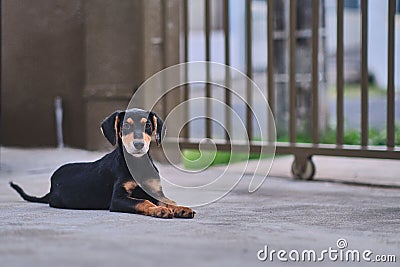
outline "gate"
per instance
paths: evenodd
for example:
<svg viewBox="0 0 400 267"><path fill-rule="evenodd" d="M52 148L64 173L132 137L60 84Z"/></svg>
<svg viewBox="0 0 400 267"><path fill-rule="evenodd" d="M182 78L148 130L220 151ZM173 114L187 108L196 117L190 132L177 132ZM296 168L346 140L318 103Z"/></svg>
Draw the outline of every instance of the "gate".
<svg viewBox="0 0 400 267"><path fill-rule="evenodd" d="M320 111L321 83L326 77L320 77L325 75L325 66L320 64L320 59L325 57L324 46L325 0L302 1L298 0L269 0L263 2L265 6L266 35L265 50L267 67L265 72L266 88L266 97L272 112L276 116L277 108L276 103L279 83L284 75L288 85L287 103L287 119L284 123L288 133L288 142L276 142L276 154L293 154L295 159L292 165L292 173L295 177L303 179L312 179L315 172L315 167L312 161L312 155L318 155L394 159L400 159L400 147L396 146L395 133L395 28L396 0L381 1L381 5L388 5L387 21L382 21L382 25L388 24L387 41L387 54L381 56L387 57L387 89L386 94L387 108L385 145L371 146L369 142L369 119L370 111L368 107L370 76L368 70L368 31L369 5L368 0L360 0L360 8L356 10L360 17L360 42L359 61L361 94L360 95L361 111L360 120L360 145L346 145L344 138L345 118L344 114L345 88L345 61L344 28L345 0L336 0L336 65L335 69L336 91L336 111L335 144L324 144L320 139L322 129ZM217 17L222 34L224 56L221 62L227 65L232 65L232 47L231 32L232 18L230 13L232 2L228 0L217 1L203 0L203 11L199 10L197 15L203 20L204 28L204 60L210 62L212 53L212 25ZM310 71L309 75L310 89L310 127L311 143L299 143L297 134L299 130L296 118L299 112L298 100L299 92L297 85L302 78L295 67L299 64L296 52L299 38L310 42ZM251 6L257 1L246 0L244 5L245 31L243 43L245 62L245 74L251 79L254 75L254 67L253 22L254 10ZM190 26L191 17L190 6L193 2L184 0L182 6L182 62L190 61ZM279 40L287 41L287 50L288 72L282 75L276 66L276 55L282 52L282 48L277 46ZM250 138L250 152L260 151L261 147L270 145L262 145L252 139L253 127L251 120L251 110L248 106L245 111L246 125ZM310 28L299 29L299 7L305 2L309 2L309 10L311 14ZM279 30L279 22L275 17L278 4L281 8L283 2L288 7L287 28ZM179 143L181 148L198 148L198 143L191 138L189 126L184 131ZM237 144L231 144L226 136L224 140L215 144L219 150L226 150ZM211 122L207 121L205 125L205 133L206 137L212 138L212 129ZM230 92L226 90L223 101L230 107L232 99ZM206 97L211 97L212 93L209 84L204 87ZM189 91L186 87L184 91L184 98L189 100ZM215 1L219 3L218 10L213 10ZM253 93L249 91L245 93L250 99Z"/></svg>

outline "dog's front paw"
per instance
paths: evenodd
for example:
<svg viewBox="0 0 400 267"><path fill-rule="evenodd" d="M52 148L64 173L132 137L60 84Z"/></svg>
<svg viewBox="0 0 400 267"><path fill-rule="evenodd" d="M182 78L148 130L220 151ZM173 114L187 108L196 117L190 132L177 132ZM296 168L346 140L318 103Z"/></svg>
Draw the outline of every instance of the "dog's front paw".
<svg viewBox="0 0 400 267"><path fill-rule="evenodd" d="M155 217L162 218L172 218L174 214L172 210L168 208L159 206L154 207L150 208L150 215Z"/></svg>
<svg viewBox="0 0 400 267"><path fill-rule="evenodd" d="M174 217L181 218L189 218L189 219L193 218L196 213L195 211L194 211L190 208L182 206L174 206L176 207L171 207L174 215Z"/></svg>

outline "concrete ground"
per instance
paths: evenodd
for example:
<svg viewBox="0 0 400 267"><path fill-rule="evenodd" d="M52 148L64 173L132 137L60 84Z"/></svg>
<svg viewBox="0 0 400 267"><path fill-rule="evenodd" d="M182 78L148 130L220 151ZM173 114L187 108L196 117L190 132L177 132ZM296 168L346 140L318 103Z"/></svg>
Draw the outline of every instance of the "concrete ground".
<svg viewBox="0 0 400 267"><path fill-rule="evenodd" d="M376 263L331 261L327 255L321 264L325 266L400 266L400 189L350 185L323 181L327 177L334 178L342 172L350 177L356 172L359 177L373 164L365 161L358 166L344 158L334 160L329 168L329 157L317 163L319 181L306 182L283 178L269 177L261 188L254 194L247 193L249 176L245 176L236 188L225 197L212 204L196 208L197 214L193 220L172 219L164 220L138 215L115 213L104 211L81 211L52 209L45 205L24 202L7 184L11 179L20 184L31 194L42 195L49 189L49 177L56 167L66 162L94 160L105 153L71 149L29 149L1 148L0 191L0 265L9 267L18 266L219 266L279 266L285 264L275 257L260 263L256 253L267 245L269 250L300 251L315 250L319 257L321 251L332 248L343 252L350 250L372 250L371 260L377 255L396 255L397 263ZM370 181L381 181L387 179L388 183L398 182L394 177L398 162L383 161L375 164L377 171L367 173ZM291 159L283 157L275 161L272 171L274 176L289 169ZM348 246L340 250L336 243L340 239L346 239ZM170 166L158 164L161 173L170 171ZM202 174L209 177L218 169L209 169ZM310 266L308 261L294 264L300 266ZM347 166L351 169L346 172L336 166Z"/></svg>

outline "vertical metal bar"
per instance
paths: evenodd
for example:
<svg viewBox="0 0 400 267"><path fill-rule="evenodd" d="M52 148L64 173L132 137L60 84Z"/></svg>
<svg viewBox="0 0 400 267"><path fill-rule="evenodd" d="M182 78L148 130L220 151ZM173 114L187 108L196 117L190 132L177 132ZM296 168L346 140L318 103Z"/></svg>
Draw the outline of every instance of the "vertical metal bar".
<svg viewBox="0 0 400 267"><path fill-rule="evenodd" d="M274 14L273 10L274 6L274 0L267 0L267 27L268 57L267 83L268 85L268 102L273 116L274 116L275 112L275 108L274 73L274 46L273 48L274 40ZM272 118L268 118L268 142L273 142L276 140L273 140L275 133L275 129L273 123L273 117Z"/></svg>
<svg viewBox="0 0 400 267"><path fill-rule="evenodd" d="M165 1L161 1L161 24L162 22L161 28L162 32L161 34L163 43L162 49L163 49L162 53L161 64L163 70L166 66L166 59L167 47L166 45L168 36L167 35L167 29L166 25L168 25L166 13L166 3ZM168 109L168 93L163 96L161 100L162 106L162 115L165 119L167 117Z"/></svg>
<svg viewBox="0 0 400 267"><path fill-rule="evenodd" d="M2 64L2 52L3 44L1 41L0 44L0 129L4 129L2 128L1 127L3 126L2 117L2 100L3 102L2 95L2 69L3 71ZM3 27L2 18L3 20L2 13L2 1L0 0L0 40L3 40L2 35L2 25ZM3 140L2 131L0 131L0 145L3 145ZM1 162L1 152L0 154L0 164ZM1 166L1 163L0 165ZM1 170L1 167L0 168Z"/></svg>
<svg viewBox="0 0 400 267"><path fill-rule="evenodd" d="M208 62L210 61L211 50L210 49L211 43L210 45L211 23L210 24L211 5L210 0L205 0L205 61ZM207 117L205 121L206 121L206 135L207 139L212 137L211 124L211 104L209 100L211 97L211 90L210 83L206 82L206 115ZM206 78L208 82L210 79L210 69L208 63L206 66Z"/></svg>
<svg viewBox="0 0 400 267"><path fill-rule="evenodd" d="M318 92L319 82L319 32L319 0L312 0L312 12L313 16L312 25L312 123L313 143L315 144L319 143L319 96Z"/></svg>
<svg viewBox="0 0 400 267"><path fill-rule="evenodd" d="M232 105L231 100L231 94L230 90L231 82L231 76L230 69L226 67L225 76L225 86L226 84L225 92L225 102L227 106L225 113L225 122L226 126L225 141L229 141L229 133L231 133L231 109L230 109ZM223 5L223 10L224 19L223 17L224 34L225 64L225 65L230 66L230 27L229 22L230 24L229 7L229 0L224 0Z"/></svg>
<svg viewBox="0 0 400 267"><path fill-rule="evenodd" d="M189 37L189 25L188 4L189 6L188 1L190 0L183 0L183 20L184 46L184 61L187 62L189 58L189 49L188 45Z"/></svg>
<svg viewBox="0 0 400 267"><path fill-rule="evenodd" d="M246 0L245 12L246 16L246 74L251 80L252 78L252 22L252 11L251 13L252 0ZM251 109L252 103L252 97L251 84L247 81L246 90L246 99L247 103L246 108L246 126L249 140L251 140L253 136L252 121L252 113Z"/></svg>
<svg viewBox="0 0 400 267"><path fill-rule="evenodd" d="M190 0L183 0L183 23L184 45L184 62L188 62L189 60L189 34L188 5L188 1ZM188 122L184 128L183 131L183 137L185 138L189 138L190 128L190 123ZM189 84L185 84L184 87L184 101L187 101L189 98L189 91L190 89ZM185 107L185 121L188 121L189 115L188 104L186 104ZM188 69L186 64L185 66L185 82L189 81L188 80Z"/></svg>
<svg viewBox="0 0 400 267"><path fill-rule="evenodd" d="M394 74L395 66L394 62L395 52L394 48L395 46L395 20L396 0L389 0L388 5L388 78L387 101L387 146L392 149L395 145L395 92L394 80L395 76Z"/></svg>
<svg viewBox="0 0 400 267"><path fill-rule="evenodd" d="M290 60L289 65L289 89L290 93L289 108L289 137L290 143L296 143L296 31L297 9L297 0L291 0L290 3L289 40L289 56Z"/></svg>
<svg viewBox="0 0 400 267"><path fill-rule="evenodd" d="M361 34L361 40L362 44L361 51L361 112L361 146L368 146L368 77L368 17L368 0L362 0L361 3L361 21L362 25Z"/></svg>
<svg viewBox="0 0 400 267"><path fill-rule="evenodd" d="M343 105L344 99L343 95L344 87L344 74L343 70L344 66L344 45L343 41L344 9L344 0L337 0L337 41L336 64L336 78L337 94L336 117L337 124L336 141L336 145L343 145L344 115L344 110Z"/></svg>

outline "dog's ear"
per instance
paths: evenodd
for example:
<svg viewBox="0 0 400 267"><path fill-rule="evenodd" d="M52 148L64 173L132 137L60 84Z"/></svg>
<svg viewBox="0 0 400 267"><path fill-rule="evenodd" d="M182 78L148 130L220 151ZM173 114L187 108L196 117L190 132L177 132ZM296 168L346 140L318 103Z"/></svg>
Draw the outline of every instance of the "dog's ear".
<svg viewBox="0 0 400 267"><path fill-rule="evenodd" d="M110 143L114 146L117 142L119 135L120 127L120 123L123 119L124 115L125 112L120 111L116 111L113 113L105 119L104 120L101 125L101 130L103 134Z"/></svg>
<svg viewBox="0 0 400 267"><path fill-rule="evenodd" d="M153 133L155 137L157 145L159 146L161 142L164 137L166 132L166 128L164 125L164 123L159 117L156 113L150 111L149 116L153 126Z"/></svg>

